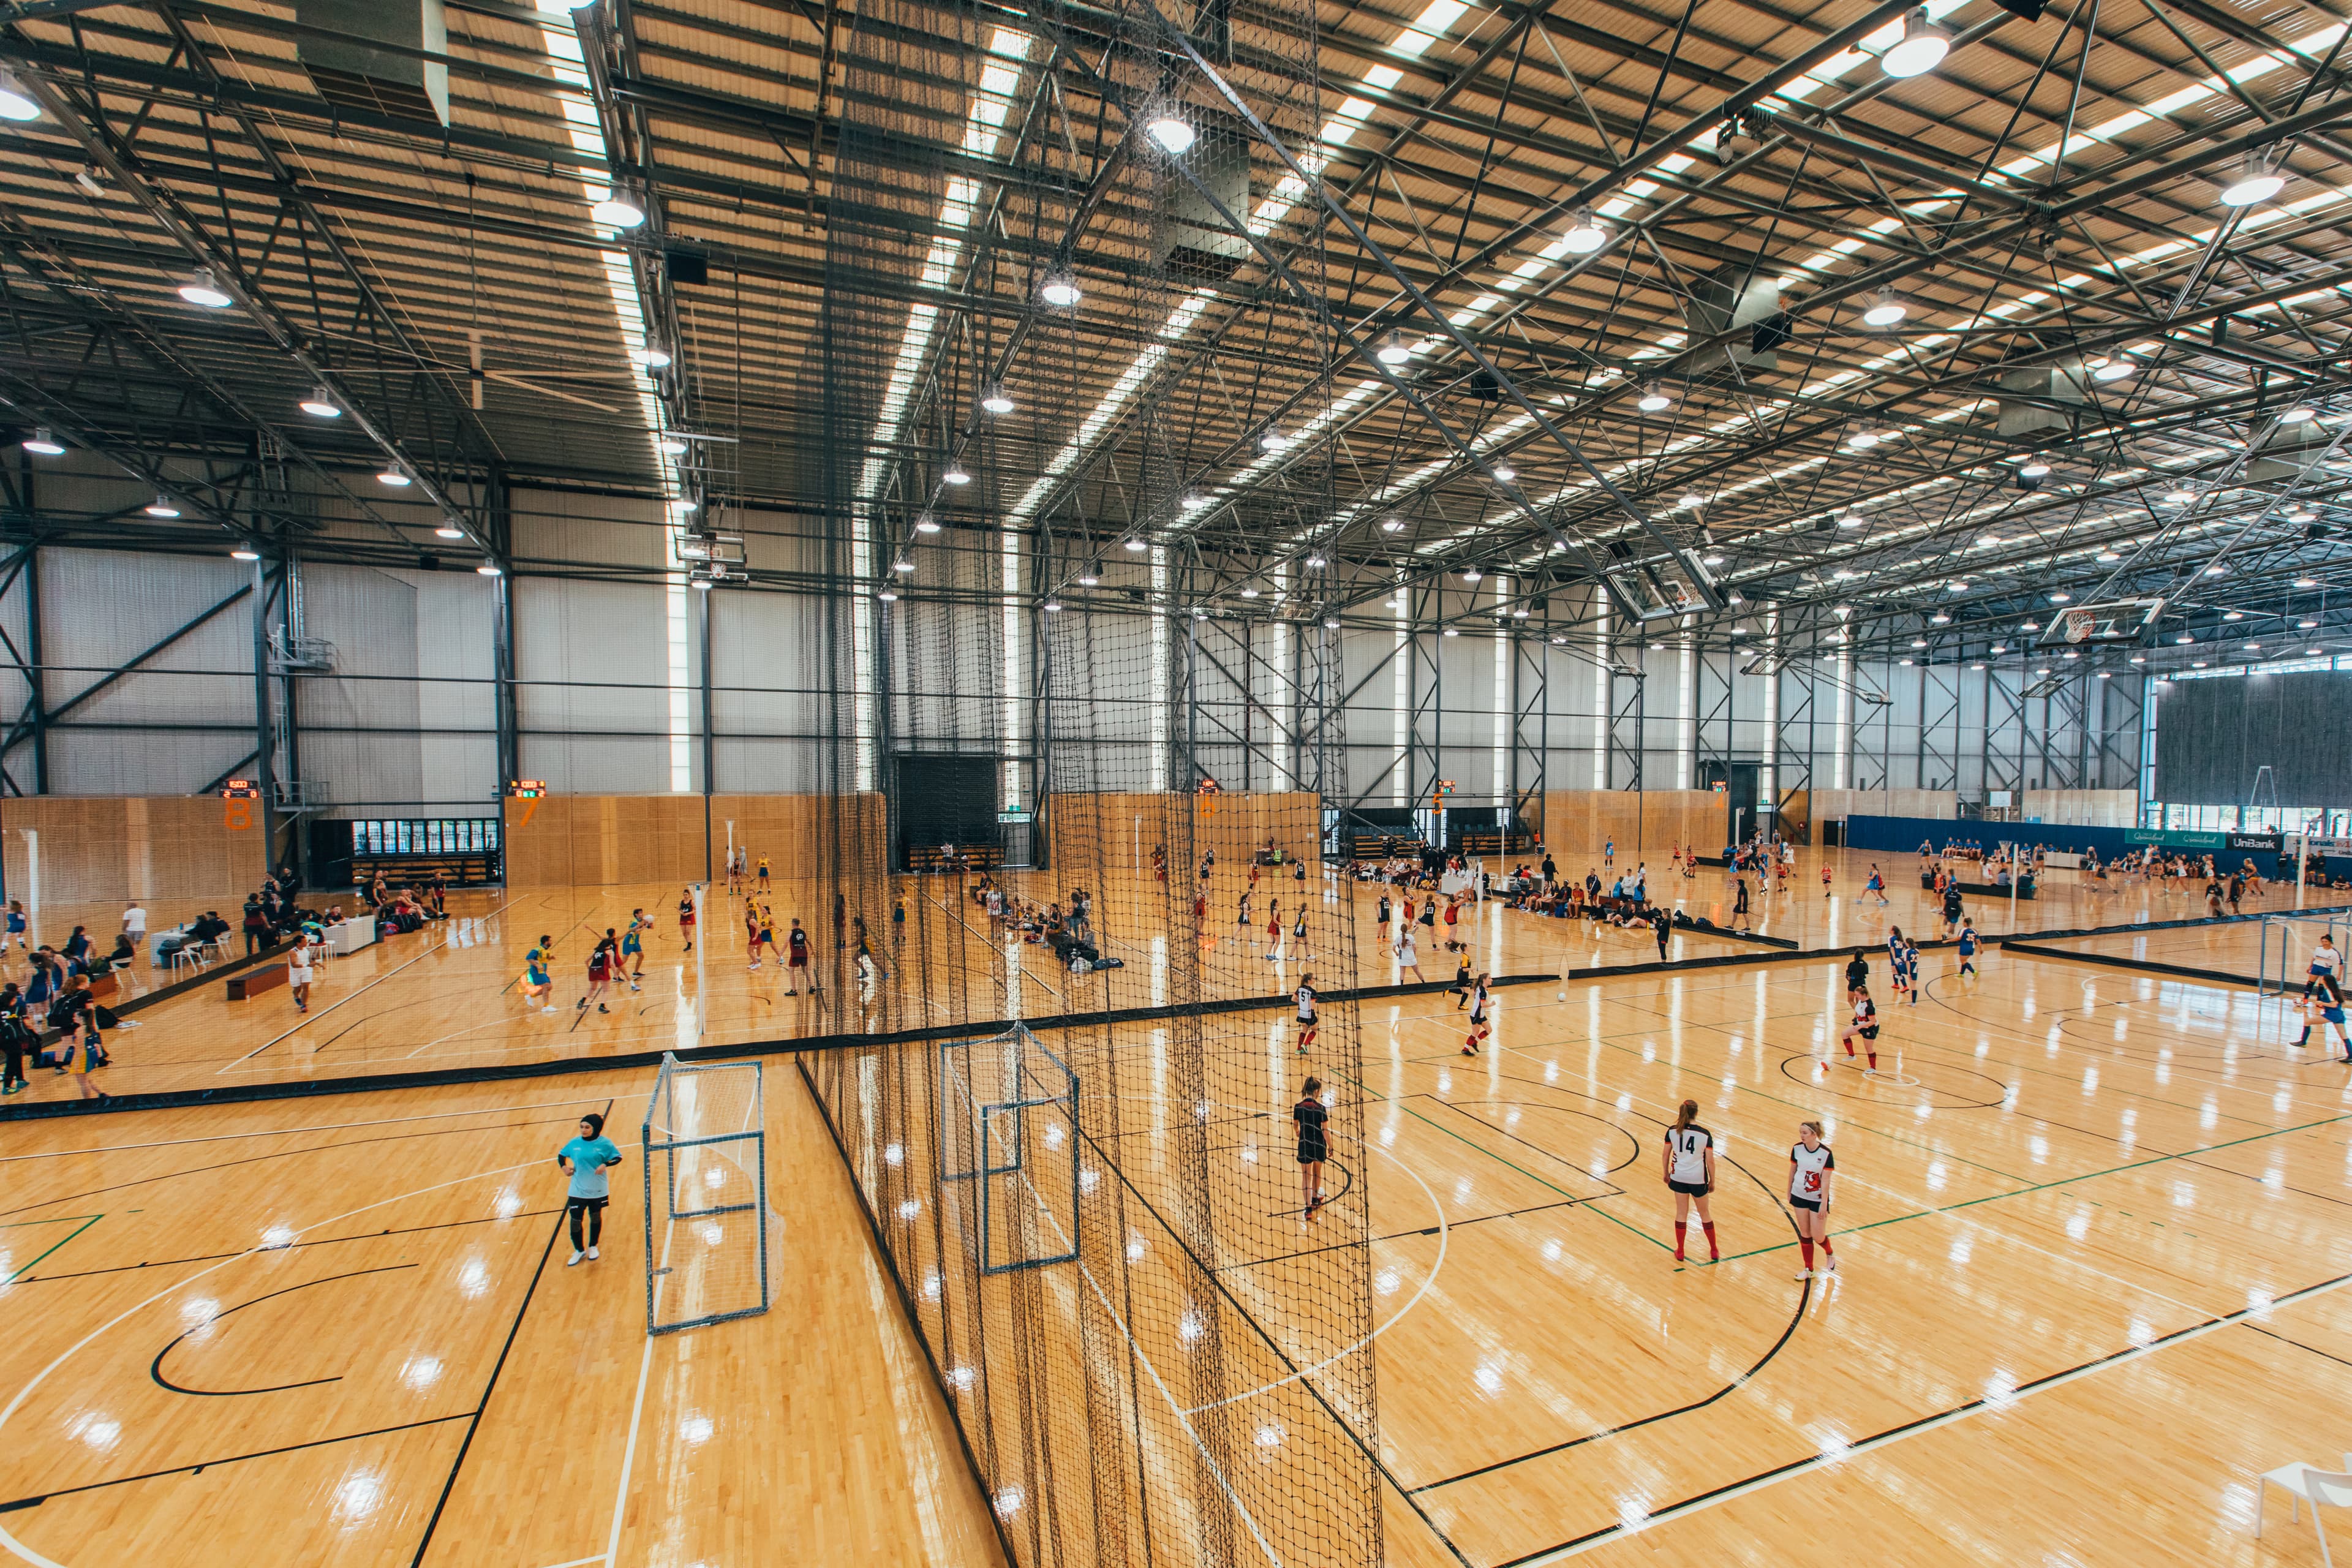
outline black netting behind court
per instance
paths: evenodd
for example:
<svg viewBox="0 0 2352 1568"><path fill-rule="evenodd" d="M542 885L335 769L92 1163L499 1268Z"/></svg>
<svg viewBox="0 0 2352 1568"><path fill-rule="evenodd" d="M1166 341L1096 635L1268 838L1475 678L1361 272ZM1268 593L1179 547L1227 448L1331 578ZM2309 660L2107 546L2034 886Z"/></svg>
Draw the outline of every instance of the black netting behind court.
<svg viewBox="0 0 2352 1568"><path fill-rule="evenodd" d="M828 567L839 587L813 658L834 673L827 873L836 901L832 1020L877 1042L803 1058L1017 1563L1024 1564L1375 1563L1381 1556L1368 1163L1355 1009L1320 1001L1307 1051L1295 992L1354 984L1353 899L1324 849L1342 777L1336 651L1318 582L1336 459L1332 338L1251 238L1321 298L1323 248L1304 184L1214 87L1213 70L1293 156L1318 161L1327 123L1308 7L1008 11L887 1L863 8L847 53L823 301ZM1322 1203L1303 1192L1294 1112L1312 1078L1328 1115ZM1210 546L1204 523L1245 506L1256 547Z"/></svg>

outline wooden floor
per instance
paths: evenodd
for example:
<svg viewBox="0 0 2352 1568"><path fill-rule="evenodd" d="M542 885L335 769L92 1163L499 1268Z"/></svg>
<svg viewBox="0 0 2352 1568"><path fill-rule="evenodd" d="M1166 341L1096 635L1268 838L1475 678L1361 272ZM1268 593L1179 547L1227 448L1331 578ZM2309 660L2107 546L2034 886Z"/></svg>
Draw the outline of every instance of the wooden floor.
<svg viewBox="0 0 2352 1568"><path fill-rule="evenodd" d="M701 968L680 939L674 913L678 889L664 887L453 894L450 919L321 964L307 1015L282 987L231 1003L218 980L137 1010L99 1080L115 1093L590 1058L703 1043L726 1044L1171 1003L1167 892L1142 878L1095 889L1103 950L1124 966L1085 977L1066 974L1041 944L1004 940L949 878L898 878L911 913L903 937L875 921L882 976L858 984L812 889L781 885L765 897L782 933L797 910L813 933L823 994L792 994L775 959L747 970L741 900L714 891L703 925ZM1322 989L1412 980L1373 940L1376 888L1352 883L1312 884L1313 962L1302 962L1286 934L1277 962L1265 961L1268 898L1295 911L1298 884L1269 876L1258 888L1248 933L1233 920L1246 873L1228 865L1217 870L1202 944L1202 992L1211 997L1285 995L1308 972ZM1812 949L1850 944L1881 947L1892 927L1923 937L1934 931L1936 910L1906 860L1833 850L1808 852L1787 892L1752 895L1752 929ZM1499 974L1566 973L1656 961L1650 933L1530 915L1489 902L1464 930L1474 968ZM2026 931L2190 918L2204 913L2199 889L2090 884L2056 872L2040 900L2018 905L2017 925ZM636 907L655 919L639 991L608 994L604 1012L574 1009L596 933L625 925ZM1652 889L1684 912L1728 927L1736 918L1726 872L1706 867L1688 878L1652 866ZM542 934L555 939L555 1012L525 1005L517 988L525 954ZM1769 950L1727 937L1683 929L1670 941L1670 959L1760 954ZM2011 929L2008 903L1972 897L1969 912L1989 936ZM1423 939L1419 971L1431 981L1453 978L1453 957ZM70 1098L76 1091L62 1074L35 1073L31 1099ZM1874 858L1888 874L1887 905L1858 895ZM1355 901L1353 950L1336 941L1341 897ZM1036 872L1015 878L1041 900L1057 897L1056 879ZM130 986L134 995L171 978L142 966ZM2249 910L2292 908L2292 891L2276 889ZM1834 896L1823 897L1818 870L1832 867Z"/></svg>
<svg viewBox="0 0 2352 1568"><path fill-rule="evenodd" d="M1487 908L1475 937L1482 966L1570 978L1499 992L1489 1053L1465 1060L1452 997L1383 1000L1362 1009L1364 1124L1387 1560L1397 1567L1863 1558L1908 1564L2316 1563L2308 1520L2253 1536L2255 1477L2294 1459L2333 1463L2352 1442L2352 1070L2289 1044L2300 1022L2246 989L1987 952L1975 978L1931 951L1919 1004L1886 1008L1879 1079L1843 1062L1843 979L1827 959L1580 980L1576 971L1655 957L1648 941ZM0 1545L30 1563L730 1564L792 1561L983 1563L997 1560L986 1509L825 1134L786 1058L771 1058L769 1120L780 1300L769 1316L646 1344L635 1166L623 1167L603 1263L565 1269L551 1152L583 1108L634 1130L649 1077L635 1072L5 1126L0 1295L19 1331L0 1341ZM646 1013L526 1015L507 993L523 941L613 921L613 891L530 896L339 965L321 993L364 1037L347 1051L269 992L238 1014L212 995L163 1004L124 1040L115 1087L503 1058L625 1048L676 1038L690 971L667 920L646 967ZM1763 916L1808 948L1870 944L1933 918L1906 858L1886 857L1890 905L1854 901L1868 856L1834 855L1828 899L1810 861ZM1716 1203L1724 1261L1675 1266L1657 1141L1685 1097L1728 1147ZM909 1017L992 1003L1043 1016L1067 982L1026 950L942 942L926 978L942 994L873 1002ZM1799 1283L1783 1152L1804 1118L1824 1121L1838 1155L1837 1276ZM2201 914L2201 888L2084 889L2062 873L2018 917L2027 930L2147 923ZM708 970L718 1027L829 1026L741 966L740 931L714 921L732 963ZM2090 940L2167 961L2251 971L2252 925ZM1303 1072L1272 1012L1229 1030L1264 1036L1249 1113L1283 1114ZM1225 929L1208 984L1263 994L1296 974ZM1165 1035L1134 1025L1112 1047L1150 1083ZM1152 933L1105 911L1148 996ZM1721 871L1676 887L1698 913L1726 900ZM1356 977L1390 978L1363 920ZM1971 900L1980 928L2007 930L2007 905ZM1329 1239L1289 1220L1301 1255Z"/></svg>
<svg viewBox="0 0 2352 1568"><path fill-rule="evenodd" d="M973 1566L1001 1563L989 1519L921 1352L867 1244L847 1178L796 1075L777 1063L767 1073L775 1301L766 1316L649 1341L636 1134L652 1074L636 1072L195 1110L139 1112L19 1130L7 1138L0 1273L0 1548L31 1564L411 1565L730 1564L776 1561L781 1542L802 1562ZM568 1268L555 1152L585 1111L605 1112L629 1162L615 1172L601 1261Z"/></svg>

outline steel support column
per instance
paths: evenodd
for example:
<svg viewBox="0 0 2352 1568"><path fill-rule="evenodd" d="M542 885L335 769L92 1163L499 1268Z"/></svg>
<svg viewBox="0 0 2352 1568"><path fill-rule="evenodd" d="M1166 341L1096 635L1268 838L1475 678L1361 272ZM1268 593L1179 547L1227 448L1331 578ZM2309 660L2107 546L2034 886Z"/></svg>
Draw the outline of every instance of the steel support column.
<svg viewBox="0 0 2352 1568"><path fill-rule="evenodd" d="M251 625L254 694L253 721L256 757L255 781L259 793L259 823L265 847L265 869L274 875L278 864L276 838L276 781L273 752L275 749L269 666L270 567L266 560L257 559L252 565L253 580L247 590L252 601Z"/></svg>

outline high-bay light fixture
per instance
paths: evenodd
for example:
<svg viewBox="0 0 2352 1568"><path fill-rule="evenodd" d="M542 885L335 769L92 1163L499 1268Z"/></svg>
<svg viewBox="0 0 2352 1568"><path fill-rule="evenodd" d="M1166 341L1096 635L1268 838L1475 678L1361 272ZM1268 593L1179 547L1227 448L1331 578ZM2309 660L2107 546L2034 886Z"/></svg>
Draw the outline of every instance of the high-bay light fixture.
<svg viewBox="0 0 2352 1568"><path fill-rule="evenodd" d="M1073 273L1065 267L1048 272L1040 284L1039 298L1048 306L1058 309L1074 309L1082 301L1083 293Z"/></svg>
<svg viewBox="0 0 2352 1568"><path fill-rule="evenodd" d="M2095 368L2092 374L2095 381L2110 383L2132 376L2137 367L2137 362L2127 355L2118 354Z"/></svg>
<svg viewBox="0 0 2352 1568"><path fill-rule="evenodd" d="M1146 123L1145 132L1151 141L1171 156L1181 156L1192 147L1196 139L1195 127L1172 110L1164 110L1153 115Z"/></svg>
<svg viewBox="0 0 2352 1568"><path fill-rule="evenodd" d="M642 200L626 182L615 182L592 206L592 216L598 223L618 229L632 229L643 225L646 216Z"/></svg>
<svg viewBox="0 0 2352 1568"><path fill-rule="evenodd" d="M958 461L951 459L940 476L941 482L952 486L961 486L971 483L972 475Z"/></svg>
<svg viewBox="0 0 2352 1568"><path fill-rule="evenodd" d="M1494 479L1498 482L1508 483L1516 479L1517 472L1514 468L1507 464L1497 463L1490 470Z"/></svg>
<svg viewBox="0 0 2352 1568"><path fill-rule="evenodd" d="M154 500L143 509L146 515L161 519L173 519L183 515L174 501L166 494L159 493Z"/></svg>
<svg viewBox="0 0 2352 1568"><path fill-rule="evenodd" d="M63 444L56 440L48 426L37 427L34 435L22 441L21 446L26 452L47 457L62 456L67 449Z"/></svg>
<svg viewBox="0 0 2352 1568"><path fill-rule="evenodd" d="M917 532L924 534L935 534L940 531L941 526L932 513L926 511L918 515L914 526Z"/></svg>
<svg viewBox="0 0 2352 1568"><path fill-rule="evenodd" d="M1672 405L1673 399L1664 389L1662 383L1653 378L1647 384L1644 391L1636 403L1637 409L1643 413L1656 413L1664 411Z"/></svg>
<svg viewBox="0 0 2352 1568"><path fill-rule="evenodd" d="M182 281L177 288L177 293L186 302L208 309L226 309L233 303L232 298L219 285L214 274L208 269L200 269Z"/></svg>
<svg viewBox="0 0 2352 1568"><path fill-rule="evenodd" d="M343 411L333 400L329 389L323 385L313 387L311 394L300 402L299 406L303 412L314 417L332 419L341 417Z"/></svg>
<svg viewBox="0 0 2352 1568"><path fill-rule="evenodd" d="M40 108L14 74L5 68L0 68L0 120L22 122L39 119L41 112Z"/></svg>
<svg viewBox="0 0 2352 1568"><path fill-rule="evenodd" d="M2236 176L2221 193L2221 202L2230 206L2242 207L2267 201L2280 194L2285 184L2284 178L2272 168L2261 153L2249 153Z"/></svg>
<svg viewBox="0 0 2352 1568"><path fill-rule="evenodd" d="M991 384L980 400L982 410L993 416L1004 416L1014 412L1016 405L1000 382Z"/></svg>
<svg viewBox="0 0 2352 1568"><path fill-rule="evenodd" d="M1864 312L1862 319L1866 326L1883 329L1898 324L1907 314L1907 307L1896 298L1892 284L1882 286L1874 301Z"/></svg>
<svg viewBox="0 0 2352 1568"><path fill-rule="evenodd" d="M1598 251L1607 241L1607 233L1591 207L1587 205L1579 208L1572 225L1563 237L1562 243L1570 253L1582 255Z"/></svg>
<svg viewBox="0 0 2352 1568"><path fill-rule="evenodd" d="M232 549L230 552L232 558L241 562L258 562L261 558L261 553L251 540L240 540Z"/></svg>
<svg viewBox="0 0 2352 1568"><path fill-rule="evenodd" d="M1411 360L1412 349L1402 331L1391 331L1376 349L1376 358L1383 364L1393 368L1402 366Z"/></svg>
<svg viewBox="0 0 2352 1568"><path fill-rule="evenodd" d="M394 468L388 468L375 476L378 482L389 488L401 489L409 488L413 482L412 478L404 472Z"/></svg>
<svg viewBox="0 0 2352 1568"><path fill-rule="evenodd" d="M1944 60L1950 47L1950 35L1930 21L1925 5L1912 10L1904 19L1902 37L1881 55L1881 65L1888 75L1899 78L1913 78L1935 69Z"/></svg>
<svg viewBox="0 0 2352 1568"><path fill-rule="evenodd" d="M436 536L445 540L456 541L463 539L465 535L463 529L454 518L445 517L436 528Z"/></svg>

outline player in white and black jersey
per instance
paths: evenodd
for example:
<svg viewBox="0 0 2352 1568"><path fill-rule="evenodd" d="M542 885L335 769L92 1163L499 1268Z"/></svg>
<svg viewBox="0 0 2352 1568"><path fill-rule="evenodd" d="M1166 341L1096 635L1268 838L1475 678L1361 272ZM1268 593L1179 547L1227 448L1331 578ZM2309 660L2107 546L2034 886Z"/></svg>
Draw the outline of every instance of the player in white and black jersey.
<svg viewBox="0 0 2352 1568"><path fill-rule="evenodd" d="M1392 916L1392 905L1389 895L1384 889L1378 901L1377 951L1385 955L1390 950L1390 939Z"/></svg>
<svg viewBox="0 0 2352 1568"><path fill-rule="evenodd" d="M1715 1142L1710 1131L1696 1121L1699 1107L1694 1100L1681 1103L1675 1124L1665 1133L1662 1173L1675 1198L1675 1261L1685 1261L1688 1210L1696 1203L1704 1234L1709 1247L1711 1262L1720 1260L1716 1227L1710 1215L1709 1197L1715 1183Z"/></svg>
<svg viewBox="0 0 2352 1568"><path fill-rule="evenodd" d="M1300 982L1294 993L1294 1000L1297 1005L1298 1032L1297 1054L1306 1056L1318 1035L1318 1024L1316 1009L1316 994L1313 984L1314 977L1312 973L1302 974Z"/></svg>
<svg viewBox="0 0 2352 1568"><path fill-rule="evenodd" d="M1816 1245L1824 1258L1820 1274L1834 1273L1839 1266L1830 1241L1827 1221L1835 1164L1833 1153L1822 1139L1822 1127L1815 1121L1801 1122L1800 1140L1790 1150L1790 1199L1800 1237L1803 1265L1794 1278L1802 1281L1816 1277L1813 1262Z"/></svg>
<svg viewBox="0 0 2352 1568"><path fill-rule="evenodd" d="M1470 1005L1469 1030L1461 1052L1465 1056L1475 1056L1491 1033L1488 1013L1489 1005L1488 974L1482 973L1476 978L1468 998Z"/></svg>
<svg viewBox="0 0 2352 1568"><path fill-rule="evenodd" d="M1853 1021L1841 1037L1849 1059L1855 1056L1855 1038L1858 1034L1863 1040L1867 1056L1866 1075L1874 1076L1876 1072L1875 1041L1880 1032L1877 1012L1865 986L1854 993Z"/></svg>

